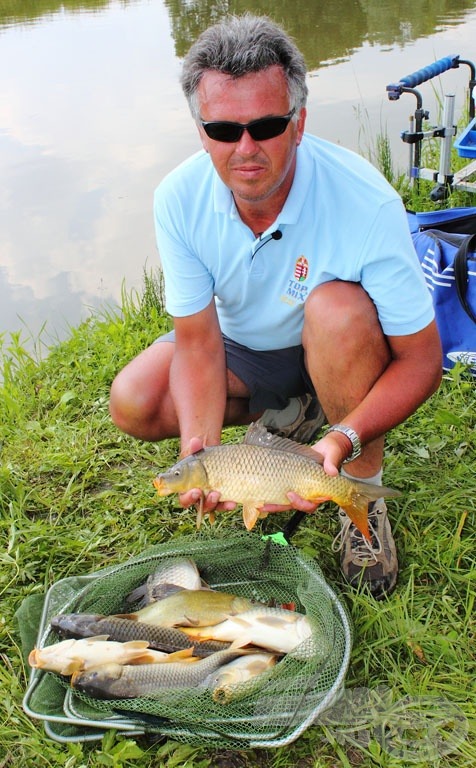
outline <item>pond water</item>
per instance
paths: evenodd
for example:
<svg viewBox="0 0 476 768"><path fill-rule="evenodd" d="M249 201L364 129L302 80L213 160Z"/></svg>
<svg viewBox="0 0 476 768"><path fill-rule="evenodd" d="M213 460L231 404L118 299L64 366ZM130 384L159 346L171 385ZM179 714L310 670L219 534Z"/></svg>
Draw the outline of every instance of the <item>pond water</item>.
<svg viewBox="0 0 476 768"><path fill-rule="evenodd" d="M308 130L369 156L379 135L388 134L395 166L405 168L407 151L399 137L416 105L409 94L396 102L387 101L386 85L444 56L455 54L472 61L476 60L476 0L401 0L400 4L383 0L71 0L0 0L0 335L19 331L26 345L40 333L47 344L63 337L95 308L119 303L122 290L142 289L143 273L160 265L153 232L152 199L154 189L166 173L199 147L198 136L178 83L181 59L199 32L222 15L248 10L267 14L286 26L305 55L309 70ZM469 69L463 65L420 87L431 120L437 123L443 92L456 94L456 120L464 113Z"/></svg>

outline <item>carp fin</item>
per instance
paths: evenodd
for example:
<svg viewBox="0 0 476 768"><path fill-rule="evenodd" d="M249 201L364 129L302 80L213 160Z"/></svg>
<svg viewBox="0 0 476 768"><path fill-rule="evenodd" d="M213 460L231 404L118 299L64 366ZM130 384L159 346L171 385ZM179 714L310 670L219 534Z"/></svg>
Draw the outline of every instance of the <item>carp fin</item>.
<svg viewBox="0 0 476 768"><path fill-rule="evenodd" d="M83 667L83 661L79 659L76 659L65 665L61 669L60 674L67 676L77 673L81 672Z"/></svg>
<svg viewBox="0 0 476 768"><path fill-rule="evenodd" d="M152 599L150 602L158 602L176 593L184 590L184 587L176 584L170 583L164 583L156 586L151 590L150 595Z"/></svg>
<svg viewBox="0 0 476 768"><path fill-rule="evenodd" d="M324 461L323 456L308 445L301 444L289 439L275 435L269 432L264 425L254 422L249 427L242 442L246 444L259 446L290 453L294 453L310 459L316 463L322 465Z"/></svg>
<svg viewBox="0 0 476 768"><path fill-rule="evenodd" d="M237 650L244 649L246 646L253 645L252 638L252 633L248 633L250 634L245 634L241 635L232 642L229 648L231 650Z"/></svg>
<svg viewBox="0 0 476 768"><path fill-rule="evenodd" d="M203 628L192 628L183 628L182 630L187 636L191 643L200 643L209 641L214 640L214 635L212 629L215 627L206 627L207 633L203 633ZM193 634L194 630L199 629L200 634Z"/></svg>
<svg viewBox="0 0 476 768"><path fill-rule="evenodd" d="M403 494L398 490L384 486L362 482L352 479L352 483L357 491L364 496L366 496L369 501L374 501L382 497L390 498L391 497L399 497Z"/></svg>
<svg viewBox="0 0 476 768"><path fill-rule="evenodd" d="M181 622L177 622L174 626L182 626L195 627L200 626L200 620L197 618L195 618L184 613L183 618L179 621Z"/></svg>
<svg viewBox="0 0 476 768"><path fill-rule="evenodd" d="M196 527L197 531L200 530L201 525L203 521L205 515L204 510L204 495L202 491L199 503L195 505L196 513Z"/></svg>
<svg viewBox="0 0 476 768"><path fill-rule="evenodd" d="M341 507L349 517L353 523L367 540L370 541L371 537L368 524L368 509L369 503L383 497L398 497L402 495L400 491L389 487L363 482L356 479L352 478L351 483L353 487L350 502L346 503L339 502Z"/></svg>
<svg viewBox="0 0 476 768"><path fill-rule="evenodd" d="M199 661L199 657L193 655L194 651L194 647L192 645L190 648L186 648L167 654L167 658L164 663L178 662L187 663Z"/></svg>
<svg viewBox="0 0 476 768"><path fill-rule="evenodd" d="M151 664L162 663L168 660L169 655L164 653L163 657L158 656L161 652L148 648L141 650L137 648L135 653L129 654L125 664L132 666L147 664Z"/></svg>
<svg viewBox="0 0 476 768"><path fill-rule="evenodd" d="M141 585L132 590L126 597L126 602L131 603L137 602L144 599L146 595L147 588L146 584L141 584Z"/></svg>
<svg viewBox="0 0 476 768"><path fill-rule="evenodd" d="M262 513L260 508L265 503L260 501L261 502L243 503L243 521L245 526L248 531L252 530L256 524L257 521Z"/></svg>
<svg viewBox="0 0 476 768"><path fill-rule="evenodd" d="M356 527L368 541L371 541L371 537L368 524L368 508L369 498L359 492L353 494L351 503L345 504L340 504L352 522Z"/></svg>
<svg viewBox="0 0 476 768"><path fill-rule="evenodd" d="M122 643L123 647L134 650L135 649L149 649L149 642L146 640L131 640Z"/></svg>
<svg viewBox="0 0 476 768"><path fill-rule="evenodd" d="M248 619L239 614L231 615L233 614L225 614L225 620L230 621L243 627L248 628L252 626L252 622Z"/></svg>
<svg viewBox="0 0 476 768"><path fill-rule="evenodd" d="M332 501L332 497L330 496L324 496L326 497L318 496L308 496L308 500L318 505L319 505L328 501Z"/></svg>

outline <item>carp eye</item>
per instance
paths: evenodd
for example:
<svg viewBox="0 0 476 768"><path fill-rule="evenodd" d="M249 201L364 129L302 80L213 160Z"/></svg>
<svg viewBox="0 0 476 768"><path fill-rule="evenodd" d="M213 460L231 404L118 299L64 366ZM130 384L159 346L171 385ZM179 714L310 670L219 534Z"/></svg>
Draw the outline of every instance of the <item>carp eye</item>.
<svg viewBox="0 0 476 768"><path fill-rule="evenodd" d="M176 477L180 476L181 473L180 470L179 471L178 469L174 471L174 474Z"/></svg>

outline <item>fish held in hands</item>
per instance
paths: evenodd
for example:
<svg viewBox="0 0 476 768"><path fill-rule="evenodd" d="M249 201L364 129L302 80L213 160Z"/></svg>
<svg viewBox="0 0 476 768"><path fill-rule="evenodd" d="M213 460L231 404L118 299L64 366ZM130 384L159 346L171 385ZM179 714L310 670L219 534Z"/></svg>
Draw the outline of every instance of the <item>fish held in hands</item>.
<svg viewBox="0 0 476 768"><path fill-rule="evenodd" d="M69 639L41 648L35 648L30 652L28 660L31 667L38 668L64 675L70 675L76 671L85 670L91 667L110 662L121 664L152 664L162 661L168 657L167 653L150 649L146 641L136 640L123 643L108 640L106 635L91 638L75 639Z"/></svg>
<svg viewBox="0 0 476 768"><path fill-rule="evenodd" d="M160 496L184 492L198 487L204 496L212 490L219 492L221 500L229 500L242 504L244 524L249 531L253 528L258 518L266 516L261 509L266 504L289 505L288 492L294 492L306 500L316 503L332 501L344 509L351 520L366 538L370 539L368 524L368 506L370 502L384 496L399 496L400 492L390 488L351 480L341 475L331 476L324 472L322 456L310 447L269 433L263 425L256 423L250 426L242 443L206 447L188 456L155 478L154 485ZM201 523L202 514L199 509L197 525Z"/></svg>
<svg viewBox="0 0 476 768"><path fill-rule="evenodd" d="M249 610L253 604L250 599L223 592L204 589L200 590L180 590L161 600L154 602L134 613L121 615L125 618L160 626L171 627L194 627L211 625L220 623L229 615L234 615Z"/></svg>

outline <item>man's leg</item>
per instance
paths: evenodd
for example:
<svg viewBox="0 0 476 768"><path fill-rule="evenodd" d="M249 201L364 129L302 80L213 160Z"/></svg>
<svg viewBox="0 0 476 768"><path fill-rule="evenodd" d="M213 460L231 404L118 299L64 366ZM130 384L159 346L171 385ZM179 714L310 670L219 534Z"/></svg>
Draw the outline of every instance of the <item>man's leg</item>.
<svg viewBox="0 0 476 768"><path fill-rule="evenodd" d="M121 370L112 383L110 395L110 411L111 417L116 426L124 432L142 440L155 441L179 436L179 428L174 405L169 386L170 367L174 351L175 343L167 341L161 341L153 344L142 352ZM229 394L225 415L225 423L239 425L249 423L251 418L248 412L249 393L246 386L229 370L227 374L228 380L227 385Z"/></svg>
<svg viewBox="0 0 476 768"><path fill-rule="evenodd" d="M306 366L326 415L330 424L345 422L345 416L358 406L390 362L390 352L380 325L375 307L366 292L357 284L336 281L327 283L314 290L306 302L303 338ZM395 548L383 498L369 506L369 523L372 533L372 544L368 544L343 511L338 512L342 530L338 538L341 551L341 565L345 578L353 584L366 583L376 598L391 592L395 586L398 568ZM358 459L345 465L344 475L381 484L384 436L366 445Z"/></svg>
<svg viewBox="0 0 476 768"><path fill-rule="evenodd" d="M139 439L152 441L178 436L178 428L175 410L169 388L169 373L175 345L169 342L154 343L142 352L122 369L112 383L110 395L110 412L112 420L119 429Z"/></svg>
<svg viewBox="0 0 476 768"><path fill-rule="evenodd" d="M320 286L312 292L305 305L305 322L303 334L306 367L313 383L319 400L327 416L329 424L339 423L361 402L390 362L390 352L379 322L374 304L359 284L334 281ZM352 462L352 475L359 477L374 475L381 467L384 441L383 437L366 445L360 458Z"/></svg>

